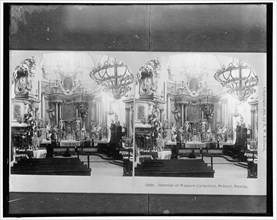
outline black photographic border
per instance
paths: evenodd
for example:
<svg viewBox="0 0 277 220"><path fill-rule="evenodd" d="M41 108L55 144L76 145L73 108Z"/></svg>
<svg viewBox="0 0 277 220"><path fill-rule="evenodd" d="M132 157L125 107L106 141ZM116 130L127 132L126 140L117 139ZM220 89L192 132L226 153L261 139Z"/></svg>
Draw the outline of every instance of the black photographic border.
<svg viewBox="0 0 277 220"><path fill-rule="evenodd" d="M9 99L9 32L9 27L10 5L23 4L29 4L31 3L4 3L3 12L3 18L4 22L3 33L4 38L3 47L4 63L3 70L3 90L4 88L3 104L3 165L3 217L40 217L42 215L32 214L27 215L25 214L21 215L9 213L9 199L10 195L9 188L9 148L8 148L10 139L9 134ZM222 213L195 213L193 214L183 213L182 216L203 216L201 215L210 216L273 216L273 151L272 136L273 122L271 117L267 117L267 178L266 213L255 214L251 213L236 213L235 210L230 210L230 214ZM272 93L273 79L273 3L261 2L260 4L266 4L267 8L267 42L266 46L267 60L267 116L271 116L273 107L273 97ZM53 214L45 214L44 217L48 216L93 216L81 213L57 215ZM117 214L107 213L100 213L93 215L94 216L114 216ZM215 195L205 195L207 201ZM160 196L156 195L146 194L149 203L149 197L154 196ZM222 51L210 51L213 52L224 52L224 45L221 46ZM127 213L122 213L120 216L126 215L131 216ZM181 195L187 197L194 196L192 195ZM256 2L246 4L258 4L257 2ZM231 198L235 196L226 196L225 197ZM200 204L194 203L197 207ZM159 4L163 6L168 4ZM132 193L128 195L135 196ZM241 4L239 3L230 3L233 4ZM247 197L242 195L241 198ZM199 197L202 195L194 195ZM118 204L114 203L115 207ZM41 5L43 3L37 3ZM212 2L207 4L213 4ZM168 195L169 198L172 195ZM180 214L176 215L180 217ZM110 195L114 197L115 195Z"/></svg>

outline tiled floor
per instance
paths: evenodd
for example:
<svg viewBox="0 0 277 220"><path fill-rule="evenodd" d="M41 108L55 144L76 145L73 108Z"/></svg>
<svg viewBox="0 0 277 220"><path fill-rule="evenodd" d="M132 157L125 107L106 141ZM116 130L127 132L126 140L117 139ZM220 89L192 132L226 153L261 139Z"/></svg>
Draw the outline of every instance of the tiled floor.
<svg viewBox="0 0 277 220"><path fill-rule="evenodd" d="M96 176L94 175L103 176L123 176L123 168L120 166L109 163L112 161L110 160L105 160L97 156L91 155L90 156L90 168L92 169L91 174L91 176ZM80 160L87 164L87 156L80 155Z"/></svg>
<svg viewBox="0 0 277 220"><path fill-rule="evenodd" d="M214 157L213 160L213 169L215 170L215 174L214 177L217 178L247 178L247 169L235 165L235 162L230 162L223 158L218 157ZM204 157L204 160L210 167L211 161L210 157Z"/></svg>
<svg viewBox="0 0 277 220"><path fill-rule="evenodd" d="M213 160L213 168L215 171L215 178L247 178L247 169L242 167L236 166L234 162L230 162L223 158L218 157L214 157ZM91 175L93 176L97 175L102 176L122 176L123 174L123 169L121 166L115 165L110 163L110 160L105 160L97 156L91 155L90 156L90 167L92 170ZM210 157L204 157L204 160L210 167L211 161ZM87 163L87 156L84 156L80 155L80 159L86 163Z"/></svg>

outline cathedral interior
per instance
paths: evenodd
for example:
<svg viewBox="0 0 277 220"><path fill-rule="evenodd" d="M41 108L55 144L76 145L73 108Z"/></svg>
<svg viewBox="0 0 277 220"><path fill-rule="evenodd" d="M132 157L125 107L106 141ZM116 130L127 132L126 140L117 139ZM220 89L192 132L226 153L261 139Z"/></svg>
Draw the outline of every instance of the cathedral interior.
<svg viewBox="0 0 277 220"><path fill-rule="evenodd" d="M258 76L252 67L239 58L217 54L190 53L172 54L151 54L148 60L144 54L80 52L54 52L34 51L30 57L30 52L12 52L11 103L12 117L11 121L12 135L11 160L13 165L11 173L32 173L33 169L21 170L21 159L38 159L73 157L83 158L85 164L83 168L88 168L86 175L90 174L90 164L85 155L103 158L120 167L124 176L136 175L149 176L198 176L214 177L215 171L209 157L220 158L245 168L251 164L256 168L258 140ZM191 165L196 172L191 174L191 168L186 172L187 163L194 159L199 165ZM164 168L155 170L155 163L159 163L173 168L166 172Z"/></svg>
<svg viewBox="0 0 277 220"><path fill-rule="evenodd" d="M271 57L270 49L272 38L272 3L234 3L229 4L209 2L185 3L95 3L90 2L62 3L19 3L2 3L4 23L3 64L4 110L9 109L9 116L3 114L3 171L9 174L3 192L4 212L14 217L62 215L120 215L124 214L153 215L196 215L213 213L225 215L267 213L270 209L270 179L272 172L269 166L272 161L272 146L267 144L271 131L267 127L267 101L273 95L266 90L272 79Z"/></svg>

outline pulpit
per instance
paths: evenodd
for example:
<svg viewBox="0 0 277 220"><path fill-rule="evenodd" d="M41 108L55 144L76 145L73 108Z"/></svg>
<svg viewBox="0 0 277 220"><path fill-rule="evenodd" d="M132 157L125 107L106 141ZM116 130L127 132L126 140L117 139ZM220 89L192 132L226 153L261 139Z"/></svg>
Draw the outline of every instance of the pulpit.
<svg viewBox="0 0 277 220"><path fill-rule="evenodd" d="M16 87L20 85L16 83L15 90L16 90L15 94L15 98L12 98L11 109L12 110L11 115L11 162L17 158L21 157L25 157L29 158L32 157L32 149L33 145L32 140L35 124L30 125L30 120L34 124L37 117L37 113L39 106L40 100L36 99L37 98L26 91L24 93Z"/></svg>

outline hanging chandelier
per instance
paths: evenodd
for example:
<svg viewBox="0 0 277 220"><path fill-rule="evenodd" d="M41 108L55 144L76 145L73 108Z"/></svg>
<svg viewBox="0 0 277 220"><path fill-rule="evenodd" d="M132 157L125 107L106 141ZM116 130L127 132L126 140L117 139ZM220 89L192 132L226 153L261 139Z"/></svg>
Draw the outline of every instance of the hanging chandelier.
<svg viewBox="0 0 277 220"><path fill-rule="evenodd" d="M119 99L124 96L127 92L131 90L131 85L133 82L133 76L128 67L128 66L119 61L115 59L112 60L108 59L108 60L103 63L105 64L99 64L91 70L90 75L90 77L96 81L98 85L102 85L105 92L112 93L112 94L115 99Z"/></svg>
<svg viewBox="0 0 277 220"><path fill-rule="evenodd" d="M224 66L215 73L214 78L224 87L229 88L228 93L232 94L234 96L240 101L246 101L250 95L252 95L256 90L255 88L258 84L258 78L254 71L249 67L245 64L242 64L240 61L237 66L232 63L230 63L227 68Z"/></svg>

